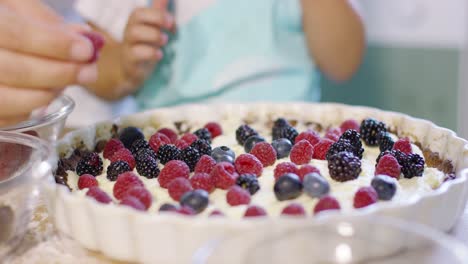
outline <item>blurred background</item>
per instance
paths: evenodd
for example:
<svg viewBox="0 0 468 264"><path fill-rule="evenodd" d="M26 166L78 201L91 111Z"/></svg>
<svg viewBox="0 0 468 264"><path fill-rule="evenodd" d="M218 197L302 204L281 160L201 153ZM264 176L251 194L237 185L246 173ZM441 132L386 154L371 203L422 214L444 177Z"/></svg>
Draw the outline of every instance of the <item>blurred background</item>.
<svg viewBox="0 0 468 264"><path fill-rule="evenodd" d="M360 7L367 29L368 47L364 61L358 73L347 83L337 84L322 79L322 100L358 105L367 105L397 111L432 120L437 124L455 130L464 137L468 139L468 106L465 102L468 97L468 66L466 62L468 58L468 43L466 39L468 31L468 0L356 0ZM86 107L87 111L93 113L93 107L103 114L84 117L80 115L80 104L68 121L73 125L79 126L84 122L89 123L109 118L102 109L104 102L74 87L66 92L87 102ZM73 21L80 21L71 8L73 0L46 0L49 4ZM112 106L108 106L108 115L112 112ZM123 103L114 107L121 107Z"/></svg>

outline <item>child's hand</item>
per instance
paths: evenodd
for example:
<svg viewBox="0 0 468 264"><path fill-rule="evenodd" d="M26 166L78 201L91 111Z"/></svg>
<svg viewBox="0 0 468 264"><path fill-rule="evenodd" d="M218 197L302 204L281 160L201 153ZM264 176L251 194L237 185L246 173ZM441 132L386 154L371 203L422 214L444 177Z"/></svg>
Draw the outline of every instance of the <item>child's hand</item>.
<svg viewBox="0 0 468 264"><path fill-rule="evenodd" d="M161 49L168 41L168 36L162 30L174 30L174 20L172 16L167 10L167 0L157 0L153 7L135 9L129 18L124 34L122 59L124 73L132 84L136 85L140 85L153 70L157 63L163 56Z"/></svg>

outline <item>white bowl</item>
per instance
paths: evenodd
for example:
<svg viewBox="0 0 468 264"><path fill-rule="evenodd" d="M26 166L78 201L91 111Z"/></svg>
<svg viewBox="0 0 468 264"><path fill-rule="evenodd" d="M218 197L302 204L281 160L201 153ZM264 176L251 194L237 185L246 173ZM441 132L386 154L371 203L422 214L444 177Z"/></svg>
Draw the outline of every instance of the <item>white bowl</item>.
<svg viewBox="0 0 468 264"><path fill-rule="evenodd" d="M114 122L106 122L73 132L65 136L58 144L58 152L66 156L76 147L86 147L92 150L97 141L110 138L113 124L125 126L131 125L158 128L160 124L169 121L191 120L195 118L202 124L209 121L222 120L233 115L245 117L251 119L262 118L266 120L273 115L337 126L345 119L352 118L359 120L369 117L373 117L384 122L399 136L407 136L429 149L443 162L440 166L455 173L457 177L431 192L400 203L379 203L360 210L354 210L347 215L370 215L395 217L427 225L436 229L446 231L453 227L462 213L467 199L468 143L449 130L439 127L428 121L393 112L382 111L374 108L327 104L293 103L295 104L256 103L252 104L227 104L189 105L170 108L157 109L119 119ZM70 191L65 187L60 185L49 188L51 209L58 229L79 242L88 249L100 251L109 256L120 260L147 263L187 263L196 249L211 239L227 234L232 234L265 226L276 228L289 227L297 222L282 218L271 218L250 220L240 219L222 219L190 218L173 215L159 215L144 213L114 205L102 205ZM341 213L329 212L307 220L312 222L339 217Z"/></svg>

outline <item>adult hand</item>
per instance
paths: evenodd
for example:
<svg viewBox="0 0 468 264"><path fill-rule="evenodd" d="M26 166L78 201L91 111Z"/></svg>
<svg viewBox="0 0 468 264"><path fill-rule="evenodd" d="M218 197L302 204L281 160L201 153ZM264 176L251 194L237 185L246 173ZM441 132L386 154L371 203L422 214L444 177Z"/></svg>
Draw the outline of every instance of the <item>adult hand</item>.
<svg viewBox="0 0 468 264"><path fill-rule="evenodd" d="M37 0L30 0L14 1L0 0L0 95L0 125L3 125L16 122L20 119L27 118L31 111L41 106L47 105L58 95L65 86L72 84L86 84L97 80L97 66L87 62L95 56L95 49L91 40L81 34L76 30L72 30L56 15ZM31 9L29 5L9 4L23 1L33 3L37 7L45 7L42 9Z"/></svg>

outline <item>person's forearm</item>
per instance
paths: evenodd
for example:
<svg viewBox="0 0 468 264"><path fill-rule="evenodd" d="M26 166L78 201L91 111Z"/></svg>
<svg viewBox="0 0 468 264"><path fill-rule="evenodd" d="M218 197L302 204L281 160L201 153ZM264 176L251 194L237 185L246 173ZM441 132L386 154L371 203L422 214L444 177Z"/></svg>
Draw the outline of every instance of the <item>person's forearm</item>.
<svg viewBox="0 0 468 264"><path fill-rule="evenodd" d="M112 101L120 99L134 92L136 85L131 83L125 76L122 65L121 52L122 44L113 39L110 35L94 26L91 25L94 29L102 34L105 39L105 44L101 51L97 64L98 66L98 80L95 82L86 86L89 90L99 97L103 99Z"/></svg>
<svg viewBox="0 0 468 264"><path fill-rule="evenodd" d="M309 51L320 70L329 78L336 81L343 81L348 79L353 75L360 65L365 47L365 35L363 25L359 17L347 0L301 0L303 12L303 26Z"/></svg>

